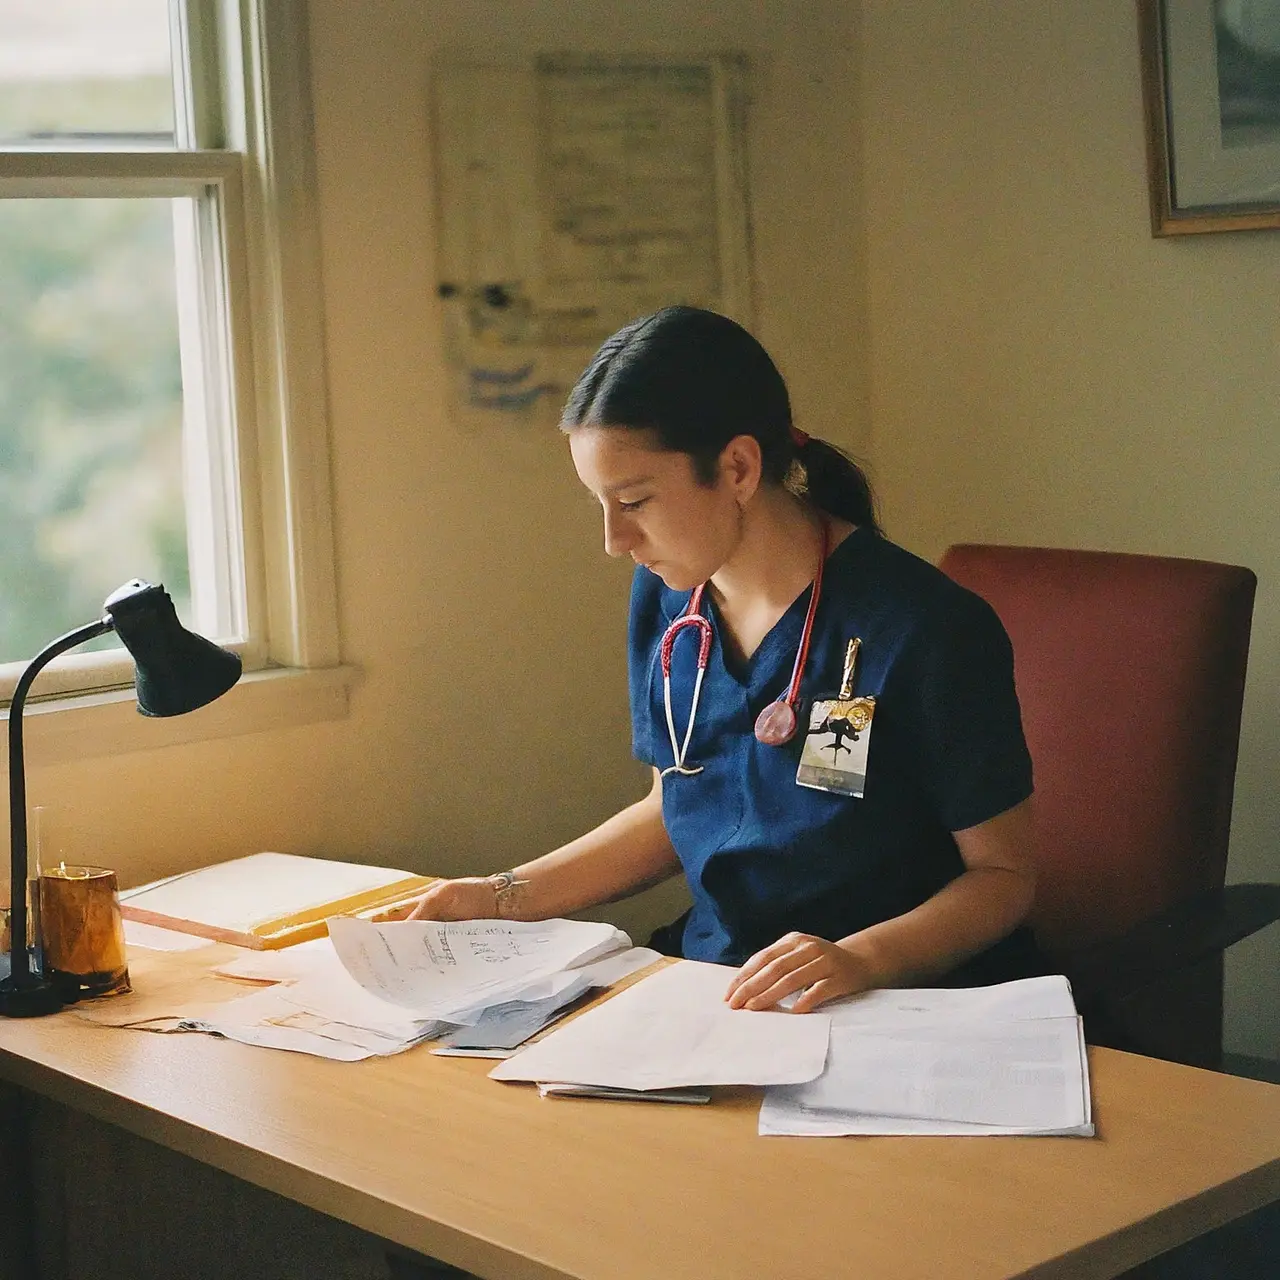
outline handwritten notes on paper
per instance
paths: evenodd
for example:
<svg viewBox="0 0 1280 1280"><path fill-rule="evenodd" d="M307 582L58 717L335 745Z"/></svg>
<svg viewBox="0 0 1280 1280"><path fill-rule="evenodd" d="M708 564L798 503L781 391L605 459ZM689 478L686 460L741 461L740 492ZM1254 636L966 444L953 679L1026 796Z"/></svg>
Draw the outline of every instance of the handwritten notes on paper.
<svg viewBox="0 0 1280 1280"><path fill-rule="evenodd" d="M481 58L445 53L432 69L440 280L452 409L462 420L531 422L554 415L592 351L617 328L664 305L680 302L704 306L745 321L749 317L750 243L747 191L748 62L740 55L547 54L509 59L489 52Z"/></svg>
<svg viewBox="0 0 1280 1280"><path fill-rule="evenodd" d="M391 925L393 941L406 943L390 950L420 960L420 973L400 973L400 983L427 982L443 969L464 994L452 1003L470 1004L467 1026L384 998L379 992L397 985L378 962L377 926L344 918L337 929L356 924L357 953L372 952L377 976L367 987L348 971L329 936L279 952L248 952L216 966L216 972L227 977L270 984L267 988L219 1004L216 1009L173 1011L178 1029L205 1031L253 1045L297 1051L346 1061L401 1052L425 1040L437 1040L439 1053L507 1057L519 1044L548 1025L590 989L605 986L660 959L655 951L626 947L627 937L608 926L580 926L575 922L548 922L536 930L509 930L504 922L479 922L426 929L414 921ZM546 972L546 966L565 954L578 954L587 961L567 970ZM473 963L471 985L457 975L469 957ZM505 975L501 984L494 986L494 972ZM610 952L592 960L606 946ZM518 987L515 995L500 994Z"/></svg>
<svg viewBox="0 0 1280 1280"><path fill-rule="evenodd" d="M452 922L414 921L380 924L346 918L330 920L330 936L338 956L351 976L370 993L422 1016L461 1025L474 1025L488 1007L515 999L538 1000L559 994L575 980L569 969L630 945L628 937L610 924L562 920L519 922L491 920Z"/></svg>
<svg viewBox="0 0 1280 1280"><path fill-rule="evenodd" d="M542 203L543 342L548 345L595 346L622 324L674 300L713 306L721 296L716 180L715 85L711 64L608 63L562 55L539 58L535 77L539 147L538 189Z"/></svg>

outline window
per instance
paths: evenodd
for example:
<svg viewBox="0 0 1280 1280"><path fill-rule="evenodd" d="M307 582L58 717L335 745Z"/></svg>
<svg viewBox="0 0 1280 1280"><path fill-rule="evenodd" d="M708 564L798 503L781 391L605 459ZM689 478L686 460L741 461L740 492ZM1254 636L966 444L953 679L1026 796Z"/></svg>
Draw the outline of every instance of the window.
<svg viewBox="0 0 1280 1280"><path fill-rule="evenodd" d="M131 576L165 584L187 626L240 651L247 671L278 672L334 668L338 662L329 509L319 284L302 0L6 0L0 11L0 438L0 701L9 694L26 661L54 637L99 615L102 599ZM131 661L110 635L99 652L76 652L54 662L34 687L36 697L63 697L131 685Z"/></svg>

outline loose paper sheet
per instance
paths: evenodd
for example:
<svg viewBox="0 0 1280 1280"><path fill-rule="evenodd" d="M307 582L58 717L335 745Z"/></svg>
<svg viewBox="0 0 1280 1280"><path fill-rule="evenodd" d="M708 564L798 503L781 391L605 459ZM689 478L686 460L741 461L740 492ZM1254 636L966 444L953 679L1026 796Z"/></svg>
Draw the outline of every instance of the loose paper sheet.
<svg viewBox="0 0 1280 1280"><path fill-rule="evenodd" d="M240 998L202 1016L182 1020L181 1029L213 1033L248 1044L300 1052L345 1061L395 1054L415 1045L439 1030L435 1023L418 1024L402 1017L399 1023L384 1019L380 1025L361 1025L341 1021L309 1009L295 999L298 984L279 984Z"/></svg>
<svg viewBox="0 0 1280 1280"><path fill-rule="evenodd" d="M701 1085L801 1083L820 1075L826 1058L830 1021L826 1015L731 1010L723 1000L735 968L685 961L664 968L568 1023L495 1068L489 1075L497 1080L577 1083L643 1090Z"/></svg>

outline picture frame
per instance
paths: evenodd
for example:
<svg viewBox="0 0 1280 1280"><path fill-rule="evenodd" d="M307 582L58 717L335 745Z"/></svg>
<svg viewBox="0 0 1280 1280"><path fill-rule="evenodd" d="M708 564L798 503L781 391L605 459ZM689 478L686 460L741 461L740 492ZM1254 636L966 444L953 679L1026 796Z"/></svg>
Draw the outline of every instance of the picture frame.
<svg viewBox="0 0 1280 1280"><path fill-rule="evenodd" d="M1152 232L1157 237L1220 231L1280 229L1280 0L1251 5L1239 0L1137 0Z"/></svg>

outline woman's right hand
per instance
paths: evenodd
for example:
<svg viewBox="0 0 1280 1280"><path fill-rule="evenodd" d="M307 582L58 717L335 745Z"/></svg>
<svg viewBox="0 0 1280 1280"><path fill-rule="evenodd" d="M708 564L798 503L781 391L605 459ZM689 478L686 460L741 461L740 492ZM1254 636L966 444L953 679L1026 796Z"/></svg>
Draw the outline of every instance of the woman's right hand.
<svg viewBox="0 0 1280 1280"><path fill-rule="evenodd" d="M488 876L437 880L420 895L399 906L382 919L390 921L414 919L448 921L498 918L496 888Z"/></svg>

